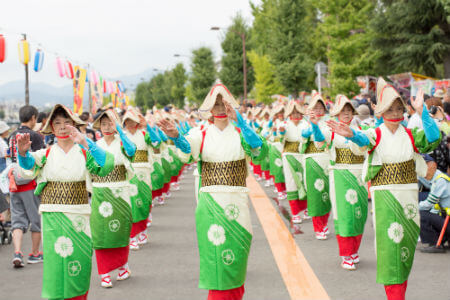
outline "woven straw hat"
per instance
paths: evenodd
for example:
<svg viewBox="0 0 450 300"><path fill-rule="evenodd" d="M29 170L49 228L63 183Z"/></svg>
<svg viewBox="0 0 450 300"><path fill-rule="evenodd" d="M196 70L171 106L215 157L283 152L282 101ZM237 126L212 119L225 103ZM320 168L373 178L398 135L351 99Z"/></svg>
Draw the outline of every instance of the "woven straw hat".
<svg viewBox="0 0 450 300"><path fill-rule="evenodd" d="M352 101L351 101L344 95L339 94L339 95L336 96L335 104L333 108L330 111L330 116L335 116L339 114L345 106L345 105L349 104L352 107L354 116L355 115L359 114L358 113L353 104Z"/></svg>
<svg viewBox="0 0 450 300"><path fill-rule="evenodd" d="M79 126L86 125L86 122L82 121L77 114L73 113L70 109L65 106L61 104L56 104L53 108L49 115L49 116L45 125L41 131L41 133L45 135L49 135L53 133L53 130L51 124L55 112L58 108L62 108L72 120L74 122L75 126Z"/></svg>
<svg viewBox="0 0 450 300"><path fill-rule="evenodd" d="M295 108L299 113L304 114L305 114L305 110L303 106L300 104L294 101L291 101L287 104L286 109L284 115L285 118L289 117L292 113L294 109Z"/></svg>
<svg viewBox="0 0 450 300"><path fill-rule="evenodd" d="M213 107L216 101L218 95L221 95L223 100L224 101L228 102L232 107L236 109L240 106L233 96L226 87L222 84L215 84L211 89L209 93L208 93L199 109L200 113L210 112L210 111Z"/></svg>
<svg viewBox="0 0 450 300"><path fill-rule="evenodd" d="M140 123L140 116L139 118L140 113L133 107L129 107L125 114L124 115L122 120L122 124L124 124L127 119L129 119L137 123Z"/></svg>
<svg viewBox="0 0 450 300"><path fill-rule="evenodd" d="M285 106L282 104L280 104L276 106L271 110L270 118L273 119L275 116L276 115L281 112L285 110Z"/></svg>
<svg viewBox="0 0 450 300"><path fill-rule="evenodd" d="M395 101L395 100L399 99L406 109L406 105L400 95L393 86L389 84L380 76L377 83L377 104L375 110L375 115L379 116L390 108Z"/></svg>
<svg viewBox="0 0 450 300"><path fill-rule="evenodd" d="M308 105L307 108L308 110L312 110L318 102L322 102L323 105L325 109L325 111L327 111L325 101L323 99L321 94L317 92L315 92L312 96L311 100L310 100Z"/></svg>
<svg viewBox="0 0 450 300"><path fill-rule="evenodd" d="M120 124L120 119L116 112L110 109L103 111L95 120L92 126L94 129L99 130L100 130L100 122L102 117L106 115L113 123L117 123Z"/></svg>

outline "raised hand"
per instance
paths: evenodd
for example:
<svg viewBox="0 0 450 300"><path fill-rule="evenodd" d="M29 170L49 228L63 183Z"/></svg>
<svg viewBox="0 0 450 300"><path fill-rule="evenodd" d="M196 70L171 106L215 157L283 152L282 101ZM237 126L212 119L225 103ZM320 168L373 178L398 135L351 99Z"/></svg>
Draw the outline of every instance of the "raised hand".
<svg viewBox="0 0 450 300"><path fill-rule="evenodd" d="M69 137L73 142L83 146L87 149L89 148L87 142L86 143L86 138L78 129L73 126L67 125L69 127L70 131Z"/></svg>
<svg viewBox="0 0 450 300"><path fill-rule="evenodd" d="M415 99L414 100L412 96L411 99L411 104L412 106L419 115L420 116L422 115L424 100L424 93L422 89L419 89L416 95Z"/></svg>
<svg viewBox="0 0 450 300"><path fill-rule="evenodd" d="M31 145L30 135L29 133L26 133L22 134L17 134L16 138L17 146L19 153L21 156L25 156L27 151L30 149Z"/></svg>
<svg viewBox="0 0 450 300"><path fill-rule="evenodd" d="M237 118L236 113L232 106L228 102L224 101L223 102L226 109L226 113L229 119L236 121L237 121Z"/></svg>
<svg viewBox="0 0 450 300"><path fill-rule="evenodd" d="M173 138L177 138L179 134L179 133L174 122L165 119L161 119L157 124L166 135Z"/></svg>
<svg viewBox="0 0 450 300"><path fill-rule="evenodd" d="M327 121L326 122L327 126L329 127L331 131L342 136L350 138L353 137L353 132L349 126L349 125L346 124L341 122L338 122L334 120L329 120Z"/></svg>
<svg viewBox="0 0 450 300"><path fill-rule="evenodd" d="M310 122L317 125L319 121L319 117L312 111L309 111L307 114L309 117Z"/></svg>

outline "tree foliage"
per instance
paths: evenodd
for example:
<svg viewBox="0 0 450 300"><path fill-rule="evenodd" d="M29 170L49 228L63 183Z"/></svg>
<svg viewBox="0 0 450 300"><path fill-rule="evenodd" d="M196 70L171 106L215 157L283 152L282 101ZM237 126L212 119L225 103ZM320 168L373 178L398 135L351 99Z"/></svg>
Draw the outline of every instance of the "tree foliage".
<svg viewBox="0 0 450 300"><path fill-rule="evenodd" d="M374 37L374 33L370 26L370 21L373 17L375 4L374 0L350 0L346 1L338 0L316 0L315 6L317 10L317 14L322 16L316 28L317 33L315 37L321 37L322 42L318 42L319 47L325 46L325 54L328 64L328 80L330 84L329 91L333 96L340 93L348 94L349 96L358 94L360 89L355 79L359 75L374 75L374 67L378 53L371 47L371 43Z"/></svg>
<svg viewBox="0 0 450 300"><path fill-rule="evenodd" d="M373 24L377 33L374 45L380 52L380 58L377 62L377 71L381 74L412 71L436 77L443 77L450 78L450 3L446 0L426 0L398 1L380 1ZM443 64L444 74L439 72Z"/></svg>
<svg viewBox="0 0 450 300"><path fill-rule="evenodd" d="M232 21L232 25L228 28L223 41L221 45L224 53L221 60L222 67L219 76L221 80L227 87L233 95L240 97L244 95L244 89L243 80L244 76L243 69L243 38L247 41L251 40L250 32L241 14L237 14ZM247 91L250 91L253 85L254 79L253 70L247 55L246 59L247 77ZM246 53L251 50L251 44L247 42L246 47Z"/></svg>
<svg viewBox="0 0 450 300"><path fill-rule="evenodd" d="M197 103L202 103L207 94L214 83L216 79L216 68L213 57L213 53L211 49L206 47L202 47L192 51L191 69L192 73L189 79L189 88L190 100Z"/></svg>
<svg viewBox="0 0 450 300"><path fill-rule="evenodd" d="M183 107L184 105L185 93L185 86L187 79L186 71L182 63L178 63L172 70L171 73L171 77L172 81L170 93L171 97L172 98L175 105L179 107Z"/></svg>
<svg viewBox="0 0 450 300"><path fill-rule="evenodd" d="M258 55L255 50L248 53L249 57L255 72L255 79L254 90L256 101L265 103L270 104L272 100L271 97L272 95L281 93L283 91L283 87L275 75L275 67L271 64L267 55Z"/></svg>

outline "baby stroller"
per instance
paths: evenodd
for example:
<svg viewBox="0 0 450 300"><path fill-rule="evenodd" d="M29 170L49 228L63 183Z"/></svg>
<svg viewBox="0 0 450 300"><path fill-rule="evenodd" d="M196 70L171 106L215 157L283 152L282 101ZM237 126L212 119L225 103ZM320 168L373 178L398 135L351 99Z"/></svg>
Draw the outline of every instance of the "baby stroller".
<svg viewBox="0 0 450 300"><path fill-rule="evenodd" d="M11 222L0 221L0 244L4 245L7 244L11 244L12 240L12 233L10 229L11 225ZM7 210L9 208L9 204L6 199L5 194L3 194L0 190L0 214Z"/></svg>

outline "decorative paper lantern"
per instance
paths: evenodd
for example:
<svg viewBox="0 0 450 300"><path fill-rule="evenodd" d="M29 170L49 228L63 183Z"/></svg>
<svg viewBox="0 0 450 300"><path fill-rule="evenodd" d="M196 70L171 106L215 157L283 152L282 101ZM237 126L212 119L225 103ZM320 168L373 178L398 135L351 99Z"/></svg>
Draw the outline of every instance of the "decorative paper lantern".
<svg viewBox="0 0 450 300"><path fill-rule="evenodd" d="M90 81L95 85L99 84L98 83L98 76L97 74L93 69L90 73Z"/></svg>
<svg viewBox="0 0 450 300"><path fill-rule="evenodd" d="M39 72L42 68L44 60L44 52L42 50L38 49L35 54L34 61L34 68L33 68L35 72Z"/></svg>
<svg viewBox="0 0 450 300"><path fill-rule="evenodd" d="M64 64L63 60L59 57L58 58L57 56L56 61L57 66L58 74L60 77L64 77L65 73Z"/></svg>
<svg viewBox="0 0 450 300"><path fill-rule="evenodd" d="M19 58L20 62L26 65L28 64L30 59L29 44L27 40L22 39L19 43L18 46Z"/></svg>
<svg viewBox="0 0 450 300"><path fill-rule="evenodd" d="M1 33L0 35L0 63L3 63L5 61L6 57L6 41L3 35Z"/></svg>
<svg viewBox="0 0 450 300"><path fill-rule="evenodd" d="M107 87L106 80L102 80L103 82L103 92L106 93L107 93Z"/></svg>
<svg viewBox="0 0 450 300"><path fill-rule="evenodd" d="M70 79L73 79L74 78L74 74L73 67L70 61L67 60L64 66L65 66L65 76Z"/></svg>
<svg viewBox="0 0 450 300"><path fill-rule="evenodd" d="M88 83L89 83L90 79L90 74L88 73L91 73L86 70L86 75L85 82Z"/></svg>

